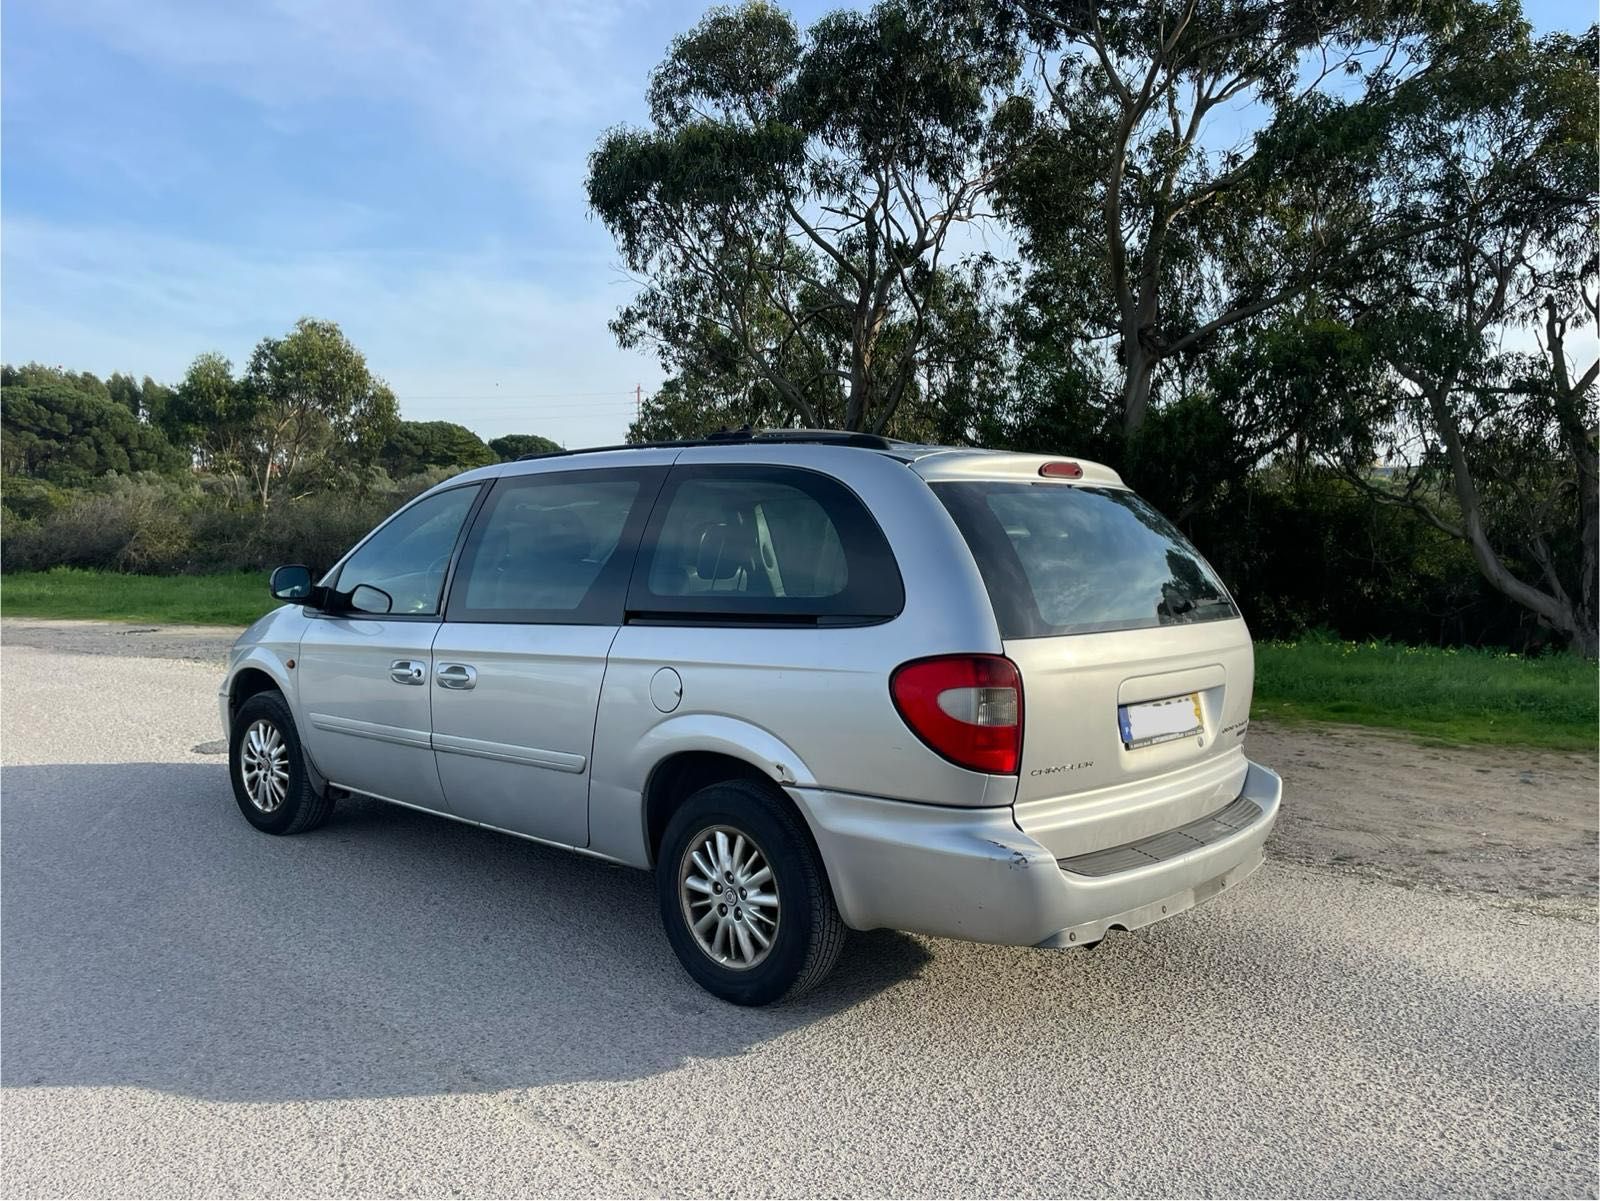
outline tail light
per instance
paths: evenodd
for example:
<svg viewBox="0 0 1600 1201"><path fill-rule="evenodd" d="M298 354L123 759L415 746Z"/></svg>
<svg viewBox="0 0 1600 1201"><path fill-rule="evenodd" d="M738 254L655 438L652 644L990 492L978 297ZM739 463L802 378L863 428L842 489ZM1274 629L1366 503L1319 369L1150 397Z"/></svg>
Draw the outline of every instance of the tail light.
<svg viewBox="0 0 1600 1201"><path fill-rule="evenodd" d="M1038 468L1038 473L1041 477L1052 478L1079 479L1083 476L1082 465L1071 461L1051 461L1043 464Z"/></svg>
<svg viewBox="0 0 1600 1201"><path fill-rule="evenodd" d="M890 678L890 691L897 710L910 729L935 752L960 766L988 774L1016 774L1020 761L1023 709L1022 681L1017 668L1008 658L992 655L956 655L917 660L901 665Z"/></svg>

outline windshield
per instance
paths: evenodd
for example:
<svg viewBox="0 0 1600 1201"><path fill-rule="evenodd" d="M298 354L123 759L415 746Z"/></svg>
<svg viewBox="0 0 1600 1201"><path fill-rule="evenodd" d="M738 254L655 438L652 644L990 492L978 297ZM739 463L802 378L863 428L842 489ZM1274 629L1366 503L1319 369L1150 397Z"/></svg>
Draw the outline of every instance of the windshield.
<svg viewBox="0 0 1600 1201"><path fill-rule="evenodd" d="M1212 569L1172 525L1138 496L1127 490L1046 483L983 481L931 485L962 531L985 580L1004 638L1024 638L1142 628L1235 618L1239 614Z"/></svg>

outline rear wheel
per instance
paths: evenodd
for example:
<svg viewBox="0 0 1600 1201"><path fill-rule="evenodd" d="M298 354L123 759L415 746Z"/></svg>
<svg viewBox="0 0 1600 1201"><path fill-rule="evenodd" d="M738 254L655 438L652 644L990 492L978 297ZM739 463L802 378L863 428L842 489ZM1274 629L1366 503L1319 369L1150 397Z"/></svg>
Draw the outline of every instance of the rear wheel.
<svg viewBox="0 0 1600 1201"><path fill-rule="evenodd" d="M759 1005L798 998L821 982L836 962L845 934L822 863L799 818L771 788L755 782L739 780L714 784L695 793L675 812L666 829L656 867L658 899L667 936L685 969L705 989L725 1000L742 1005Z"/></svg>
<svg viewBox="0 0 1600 1201"><path fill-rule="evenodd" d="M298 733L286 701L276 690L251 695L240 707L233 720L229 743L231 776L235 798L244 817L259 830L276 835L298 834L323 824L333 809L333 799L317 792L306 769Z"/></svg>

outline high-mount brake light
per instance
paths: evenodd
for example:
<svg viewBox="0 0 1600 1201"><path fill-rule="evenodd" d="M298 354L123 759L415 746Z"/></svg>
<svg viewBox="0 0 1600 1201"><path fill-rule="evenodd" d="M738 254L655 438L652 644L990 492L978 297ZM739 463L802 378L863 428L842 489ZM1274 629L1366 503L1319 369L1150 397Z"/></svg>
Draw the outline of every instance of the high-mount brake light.
<svg viewBox="0 0 1600 1201"><path fill-rule="evenodd" d="M912 661L899 667L890 678L890 692L896 708L911 730L931 749L957 765L988 774L1016 774L1020 761L1023 713L1023 692L1020 674L1010 659L995 655L953 655Z"/></svg>
<svg viewBox="0 0 1600 1201"><path fill-rule="evenodd" d="M1070 461L1051 461L1043 464L1039 467L1038 474L1043 477L1051 478L1078 479L1082 477L1083 471L1080 464Z"/></svg>

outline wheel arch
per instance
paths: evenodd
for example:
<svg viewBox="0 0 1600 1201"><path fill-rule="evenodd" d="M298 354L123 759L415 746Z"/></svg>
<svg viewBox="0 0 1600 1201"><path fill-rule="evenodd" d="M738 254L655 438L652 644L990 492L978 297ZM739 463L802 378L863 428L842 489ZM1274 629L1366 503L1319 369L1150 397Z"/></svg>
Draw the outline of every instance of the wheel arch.
<svg viewBox="0 0 1600 1201"><path fill-rule="evenodd" d="M271 691L285 692L282 685L273 675L259 666L248 665L237 670L230 681L229 690L229 705L230 717L237 714L238 709L250 698L262 692Z"/></svg>
<svg viewBox="0 0 1600 1201"><path fill-rule="evenodd" d="M591 790L591 829L602 836L607 830L617 859L648 868L654 865L662 834L676 806L698 789L725 779L746 779L765 783L793 803L785 788L814 785L810 771L795 750L770 732L743 719L718 714L694 713L670 716L640 735L610 773L602 771Z"/></svg>
<svg viewBox="0 0 1600 1201"><path fill-rule="evenodd" d="M697 749L676 751L659 761L648 775L643 792L642 814L648 863L653 866L657 859L663 835L674 813L693 794L713 784L739 779L767 785L782 793L770 769L764 769L749 760L723 751Z"/></svg>
<svg viewBox="0 0 1600 1201"><path fill-rule="evenodd" d="M239 710L250 698L265 692L276 691L282 696L293 720L300 726L301 719L290 683L290 670L288 666L293 660L283 660L261 648L255 648L235 667L227 682L228 712L228 733L231 739L233 722ZM328 783L315 761L309 747L305 744L302 726L301 748L304 764L315 788L320 792L326 791Z"/></svg>

